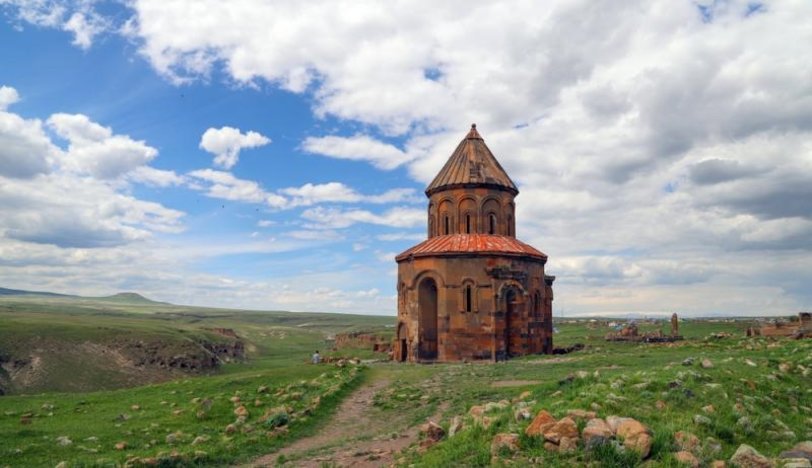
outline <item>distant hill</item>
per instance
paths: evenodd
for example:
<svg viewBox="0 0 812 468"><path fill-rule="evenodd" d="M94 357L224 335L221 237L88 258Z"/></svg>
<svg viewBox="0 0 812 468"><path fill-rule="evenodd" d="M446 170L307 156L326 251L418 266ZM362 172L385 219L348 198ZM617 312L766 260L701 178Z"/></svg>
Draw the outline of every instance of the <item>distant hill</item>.
<svg viewBox="0 0 812 468"><path fill-rule="evenodd" d="M168 305L170 303L154 301L140 294L133 292L123 292L108 296L97 297L93 297L63 294L41 291L35 291L19 290L0 287L0 296L29 296L46 297L70 299L81 299L88 300L109 302L127 304L157 304Z"/></svg>
<svg viewBox="0 0 812 468"><path fill-rule="evenodd" d="M19 290L4 288L0 287L0 296L37 296L60 297L77 297L79 296L74 296L49 292L37 291L33 291Z"/></svg>
<svg viewBox="0 0 812 468"><path fill-rule="evenodd" d="M123 292L108 296L93 298L93 299L110 302L133 304L167 304L169 303L154 301L147 298L140 294L132 292Z"/></svg>

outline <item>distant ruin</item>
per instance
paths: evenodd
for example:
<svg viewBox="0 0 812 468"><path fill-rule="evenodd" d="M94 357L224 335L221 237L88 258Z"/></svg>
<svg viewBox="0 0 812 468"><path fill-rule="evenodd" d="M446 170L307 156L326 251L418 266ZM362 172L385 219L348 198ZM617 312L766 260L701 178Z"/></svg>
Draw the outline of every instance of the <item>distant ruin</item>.
<svg viewBox="0 0 812 468"><path fill-rule="evenodd" d="M786 337L799 339L802 338L812 338L812 313L808 312L800 312L797 317L797 321L786 321L779 319L772 320L768 322L756 324L746 330L746 336L751 337L759 336L770 337Z"/></svg>
<svg viewBox="0 0 812 468"><path fill-rule="evenodd" d="M679 320L677 314L673 313L670 321L671 329L671 335L665 335L662 330L658 330L641 334L635 321L630 322L615 332L609 332L605 337L606 341L639 342L653 343L664 342L672 342L684 339L679 333Z"/></svg>

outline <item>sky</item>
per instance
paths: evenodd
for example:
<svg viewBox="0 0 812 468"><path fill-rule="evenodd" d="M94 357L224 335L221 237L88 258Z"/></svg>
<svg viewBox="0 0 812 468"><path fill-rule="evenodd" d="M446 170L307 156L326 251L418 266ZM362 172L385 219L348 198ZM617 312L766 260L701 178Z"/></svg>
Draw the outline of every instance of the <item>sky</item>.
<svg viewBox="0 0 812 468"><path fill-rule="evenodd" d="M442 1L93 0L0 0L0 285L91 296L134 290L153 299L191 305L395 315L396 254L426 238L425 188L473 123L517 185L517 237L548 254L547 273L556 276L554 316L645 314L716 315L786 315L812 309L812 25L811 1L662 0Z"/></svg>

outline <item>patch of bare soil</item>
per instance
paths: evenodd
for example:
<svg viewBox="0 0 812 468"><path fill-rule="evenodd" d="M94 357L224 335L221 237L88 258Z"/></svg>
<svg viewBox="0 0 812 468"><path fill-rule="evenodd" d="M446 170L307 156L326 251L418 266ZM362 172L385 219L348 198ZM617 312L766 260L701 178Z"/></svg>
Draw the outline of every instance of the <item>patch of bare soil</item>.
<svg viewBox="0 0 812 468"><path fill-rule="evenodd" d="M390 420L376 417L376 410L372 403L376 393L386 388L389 382L385 380L378 380L355 391L342 402L330 422L314 436L300 439L276 452L263 456L247 466L264 467L277 466L277 461L282 454L289 462L283 466L310 467L316 468L324 466L339 467L376 467L392 465L398 453L418 440L419 427L401 427Z"/></svg>
<svg viewBox="0 0 812 468"><path fill-rule="evenodd" d="M544 365L571 362L576 361L581 359L577 357L554 357L556 358L543 359L539 359L529 360L525 362L529 364Z"/></svg>
<svg viewBox="0 0 812 468"><path fill-rule="evenodd" d="M501 381L495 381L491 383L491 387L499 388L508 387L515 387L533 385L540 384L542 381L534 380L503 380Z"/></svg>

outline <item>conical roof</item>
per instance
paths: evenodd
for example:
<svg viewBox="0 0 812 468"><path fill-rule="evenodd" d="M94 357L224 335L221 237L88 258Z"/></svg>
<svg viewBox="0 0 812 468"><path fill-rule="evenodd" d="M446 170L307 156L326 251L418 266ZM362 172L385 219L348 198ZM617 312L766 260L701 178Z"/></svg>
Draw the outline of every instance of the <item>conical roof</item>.
<svg viewBox="0 0 812 468"><path fill-rule="evenodd" d="M440 191L457 187L481 186L499 188L518 194L518 189L491 152L476 129L476 124L472 124L470 131L457 147L442 169L427 188L425 193L429 196Z"/></svg>

